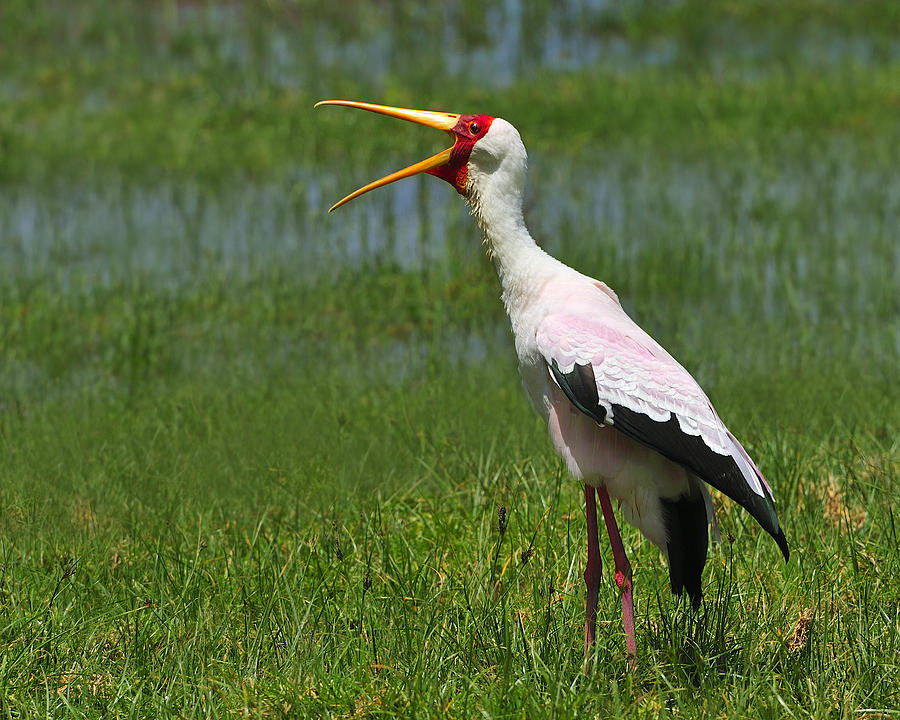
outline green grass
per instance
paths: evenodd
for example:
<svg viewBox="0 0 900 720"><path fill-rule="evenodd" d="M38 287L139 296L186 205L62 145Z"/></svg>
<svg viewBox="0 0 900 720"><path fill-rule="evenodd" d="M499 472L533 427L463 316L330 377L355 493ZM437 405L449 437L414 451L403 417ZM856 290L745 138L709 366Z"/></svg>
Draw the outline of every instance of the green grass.
<svg viewBox="0 0 900 720"><path fill-rule="evenodd" d="M578 488L565 476L520 397L507 360L502 383L490 382L478 370L448 371L400 386L372 386L324 369L315 382L289 372L261 387L245 377L149 383L132 403L98 400L47 403L25 421L6 420L3 427L3 697L7 713L82 712L216 714L247 709L253 714L439 713L531 716L544 710L560 715L625 712L781 717L786 705L801 716L829 717L839 708L896 707L898 645L896 532L891 498L899 491L895 427L856 427L821 437L795 427L746 429L753 451L773 479L794 554L787 566L739 508L726 504L719 516L723 534L736 536L712 551L706 575L707 600L698 621L671 600L660 555L630 529L624 534L636 571L640 663L635 673L626 671L616 589L608 572L602 588L600 640L587 677L581 675L583 517ZM501 534L497 516L505 506L509 524Z"/></svg>
<svg viewBox="0 0 900 720"><path fill-rule="evenodd" d="M707 389L772 480L793 552L784 566L776 548L738 507L725 502L718 513L725 542L712 551L706 575L706 601L698 620L672 600L660 554L629 528L624 538L636 570L640 664L634 674L626 671L617 592L608 571L602 588L600 639L587 676L581 672L583 517L580 489L564 474L518 387L512 354L502 341L488 366L442 362L447 329L466 326L409 314L404 333L410 344L393 363L378 363L386 345L365 322L352 333L328 334L289 306L304 301L270 278L267 285L208 292L203 300L118 289L91 309L79 304L47 334L68 347L68 366L51 347L44 357L51 382L43 399L22 394L0 423L2 450L2 691L6 713L83 713L212 715L243 711L265 716L376 713L524 716L618 713L782 717L785 708L805 717L834 717L836 709L897 706L898 564L894 501L898 491L897 404L887 379L861 383L853 370L816 375L827 362L727 375ZM420 280L339 294L349 304L391 308L393 298L421 298ZM143 331L122 332L123 298L144 312ZM274 339L293 328L295 353L279 354ZM92 339L75 318L110 331ZM488 324L474 322L469 330L491 336ZM497 516L505 506L509 524L501 534ZM731 346L714 349L724 367Z"/></svg>
<svg viewBox="0 0 900 720"><path fill-rule="evenodd" d="M3 3L0 15L0 183L0 717L364 717L368 716L890 718L900 709L900 549L897 536L900 459L897 130L896 4L892 3L640 3L566 21L593 37L619 37L634 49L674 46L672 62L560 70L522 62L512 82L495 88L443 70L425 51L447 16L409 4L390 17L365 5L299 3L229 6L240 23L210 19L222 5L100 3ZM604 542L597 650L582 658L585 527L581 490L566 474L522 393L493 270L480 254L476 229L466 217L446 215L447 246L421 218L423 263L403 264L397 215L387 212L384 256L354 258L351 241L368 230L364 210L391 206L387 189L326 218L331 193L423 154L440 140L362 113L310 110L313 101L330 93L403 104L492 111L516 122L533 154L528 219L546 245L568 262L611 283L634 316L693 371L771 481L792 554L789 564L741 508L717 497L723 542L712 548L704 577L705 603L696 615L672 598L661 554L629 527L622 532L635 572L639 665L628 671L611 555ZM307 44L319 32L338 45L391 27L410 42L390 50L389 72L376 83L319 62ZM864 38L872 53L821 64L794 48L816 38ZM288 57L315 69L303 84L284 83L271 73L268 41L286 32L294 41ZM485 45L483 7L462 3L450 17L465 53ZM206 237L248 227L244 263ZM533 3L520 42L534 43L551 11ZM320 177L321 211L307 207L310 176ZM266 239L301 229L294 252ZM160 207L178 217L137 218ZM417 207L434 208L420 189Z"/></svg>

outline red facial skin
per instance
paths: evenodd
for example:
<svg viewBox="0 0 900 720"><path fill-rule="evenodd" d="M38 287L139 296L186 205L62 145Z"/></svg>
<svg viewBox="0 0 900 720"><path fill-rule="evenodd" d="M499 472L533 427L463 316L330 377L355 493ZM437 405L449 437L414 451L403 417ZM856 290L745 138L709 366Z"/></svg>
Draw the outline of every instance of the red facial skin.
<svg viewBox="0 0 900 720"><path fill-rule="evenodd" d="M468 160L475 143L483 137L489 129L494 118L488 115L478 114L476 115L462 115L451 132L456 136L456 141L452 149L449 162L443 165L426 170L426 172L447 181L461 194L465 194L467 183L467 170Z"/></svg>

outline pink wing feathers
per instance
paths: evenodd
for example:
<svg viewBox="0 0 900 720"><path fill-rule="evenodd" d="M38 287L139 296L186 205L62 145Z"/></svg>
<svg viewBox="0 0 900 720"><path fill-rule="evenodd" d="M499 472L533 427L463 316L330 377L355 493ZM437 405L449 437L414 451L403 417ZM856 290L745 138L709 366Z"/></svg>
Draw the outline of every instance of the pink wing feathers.
<svg viewBox="0 0 900 720"><path fill-rule="evenodd" d="M787 557L787 545L778 522L770 489L748 454L719 418L706 395L688 372L657 343L628 317L616 301L614 305L605 301L593 305L592 312L562 313L547 315L536 329L535 338L551 377L578 409L677 462L745 507L772 536Z"/></svg>
<svg viewBox="0 0 900 720"><path fill-rule="evenodd" d="M731 454L733 449L727 429L718 417L705 394L693 378L663 349L642 330L628 319L634 330L628 335L608 324L571 315L558 314L546 317L537 330L537 342L545 358L555 360L562 374L570 373L576 365L591 365L595 378L600 399L609 413L611 404L623 405L658 422L668 421L674 412L683 433L700 436L709 447L720 454ZM755 492L762 495L762 489L754 475Z"/></svg>

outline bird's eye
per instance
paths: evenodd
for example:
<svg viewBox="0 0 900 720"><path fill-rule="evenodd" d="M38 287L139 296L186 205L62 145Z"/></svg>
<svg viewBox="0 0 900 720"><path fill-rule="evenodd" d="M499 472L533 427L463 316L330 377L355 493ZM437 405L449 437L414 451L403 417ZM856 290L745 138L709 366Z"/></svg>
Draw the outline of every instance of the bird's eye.
<svg viewBox="0 0 900 720"><path fill-rule="evenodd" d="M470 122L469 127L470 133L474 135L479 133L480 129L480 125L477 122L473 121L474 122Z"/></svg>

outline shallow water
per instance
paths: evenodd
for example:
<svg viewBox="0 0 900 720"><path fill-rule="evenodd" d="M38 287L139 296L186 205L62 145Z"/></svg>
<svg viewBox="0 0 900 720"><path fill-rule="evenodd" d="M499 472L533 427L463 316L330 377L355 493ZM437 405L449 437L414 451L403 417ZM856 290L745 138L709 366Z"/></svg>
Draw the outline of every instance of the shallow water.
<svg viewBox="0 0 900 720"><path fill-rule="evenodd" d="M267 28L266 42L260 43L239 5L189 5L178 10L179 31L203 36L210 57L233 66L256 68L267 82L327 94L338 76L352 77L376 96L384 91L393 77L419 73L475 83L487 87L503 87L543 70L578 69L598 65L621 72L695 62L699 55L713 68L736 65L751 74L774 57L826 68L850 61L864 65L900 59L900 38L874 37L859 30L830 28L811 17L807 23L789 28L749 29L732 22L704 28L684 44L663 35L632 40L626 27L636 7L605 0L573 0L551 3L505 0L494 5L460 7L456 4L336 7L331 13L298 12L291 22Z"/></svg>
<svg viewBox="0 0 900 720"><path fill-rule="evenodd" d="M578 157L531 155L526 211L533 234L550 251L632 294L640 291L674 263L699 264L708 274L710 293L734 310L761 302L764 315L776 316L789 291L814 320L835 308L820 306L823 286L841 294L841 309L859 313L884 303L885 285L899 286L900 181L892 164L860 161L852 143L813 148L812 141L776 164L737 158L673 162L627 152L582 152ZM166 3L160 11L149 10L139 56L147 74L218 69L209 76L234 78L223 92L246 93L245 83L274 83L324 97L340 78L351 78L377 98L387 82L431 88L435 77L453 77L485 87L527 81L536 71L585 66L622 71L684 63L696 54L705 68L727 67L728 72L779 72L784 55L810 66L881 63L900 58L900 40L811 21L794 28L743 26L727 21L699 28L695 39L628 33L625 25L636 7L605 0L568 0L559 4L505 0L497 5L342 4L309 10L302 4L278 19L245 11L240 4ZM49 279L61 288L117 285L136 277L158 285L181 287L211 271L240 279L260 275L276 265L304 280L347 267L457 268L480 256L479 238L460 198L434 178L413 178L360 199L329 216L325 209L364 180L394 170L402 161L382 158L354 171L300 165L280 177L212 186L189 180L146 182L115 176L92 176L49 186L21 184L0 192L0 284ZM90 28L90 16L70 25Z"/></svg>
<svg viewBox="0 0 900 720"><path fill-rule="evenodd" d="M800 136L785 155L667 159L635 149L585 150L575 156L531 153L525 216L538 242L562 260L611 284L634 317L674 348L722 347L730 365L758 371L773 359L827 354L848 363L874 357L873 367L891 367L900 356L900 178L891 159L860 155L854 141ZM213 278L212 289L261 278L264 298L269 277L312 283L347 270L420 269L448 277L471 277L474 264L484 262L477 229L458 195L434 177L416 177L364 196L329 216L327 207L363 182L397 169L405 158L373 158L353 168L302 165L264 180L140 180L143 176L94 175L42 185L27 180L0 192L0 302L16 296L27 324L29 289L42 286L64 308L68 293L118 287L127 306L118 345L82 349L85 357L60 370L70 351L63 331L54 350L34 340L27 352L13 352L0 370L0 395L49 397L52 382L62 394L92 384L132 382L126 370L142 358L140 301L161 297L132 289L185 289ZM272 84L325 98L348 77L376 100L387 87L432 88L437 77L489 88L529 82L538 72L595 67L620 74L675 66L734 76L789 73L792 66L839 70L848 63L878 67L900 58L900 41L814 25L786 29L703 27L695 39L660 35L635 39L622 30L620 4L582 0L544 5L507 0L492 8L446 4L423 10L412 4L396 12L372 5L353 5L363 21L335 5L330 17L298 17L282 24L248 21L237 4L171 4L178 19L170 33L151 28L138 54L139 74L163 80L172 73L214 83L224 78L217 92L241 94ZM497 323L474 330L449 325L439 339L412 330L399 339L386 333L370 356L341 358L382 381L426 374L434 352L445 362L473 363L512 355L508 327L492 314ZM220 341L198 331L193 345L167 333L166 318L152 314L161 361L182 370L253 374L260 361L285 368L306 362L314 344L288 328L260 327L262 349L209 349ZM684 357L704 382L717 361ZM86 108L100 108L106 100L102 87L83 98ZM15 82L0 79L0 98L23 92ZM527 145L530 128L520 127Z"/></svg>
<svg viewBox="0 0 900 720"><path fill-rule="evenodd" d="M883 302L886 283L898 286L898 229L900 225L900 179L891 169L856 166L853 155L837 146L808 162L786 161L779 167L672 163L631 156L586 158L532 157L526 211L532 233L548 251L617 286L636 289L660 273L659 262L698 263L715 274L707 280L734 311L746 303L770 316L778 313L788 282L795 301L806 305L812 321L818 320L823 286L841 296L841 308L854 315ZM328 172L299 169L280 182L244 183L213 189L191 181L144 184L112 180L44 188L21 186L0 195L0 278L5 284L45 277L60 288L119 285L134 278L171 288L193 282L210 271L239 279L253 277L277 265L304 279L332 273L339 267L456 267L476 260L481 251L476 230L460 197L431 176L411 179L359 199L329 216L327 207L351 188L351 181Z"/></svg>
<svg viewBox="0 0 900 720"><path fill-rule="evenodd" d="M744 165L722 161L672 162L632 155L569 158L532 156L526 210L531 231L547 250L586 273L608 281L637 320L676 352L704 384L715 382L717 360L686 354L705 347L725 348L731 373L740 366L757 373L762 365L813 355L820 361L889 367L900 358L900 181L893 169L859 164L852 152L836 145L805 161L785 159L778 166ZM17 296L40 284L56 295L106 287L188 289L211 278L238 282L281 275L303 285L344 269L425 268L449 275L483 261L478 232L461 198L441 181L431 177L414 178L365 196L329 215L326 208L354 186L352 178L300 168L280 182L243 183L214 188L190 181L143 184L114 179L53 187L20 186L0 195L0 303L8 290L18 288ZM512 363L512 344L505 321L472 329L455 328L451 318L440 338L416 333L380 338L377 346L340 358L354 372L370 373L372 382L401 382L426 376L436 356L443 363L482 363L490 357ZM288 371L310 363L309 353L329 351L298 333L274 328L261 328L258 341L266 350L221 354L162 334L166 360L183 371L255 376L260 362ZM93 385L128 391L130 375L108 376L107 365L90 359L56 379L40 358L14 353L0 370L0 387L8 398L68 394ZM391 168L369 168L373 177Z"/></svg>

